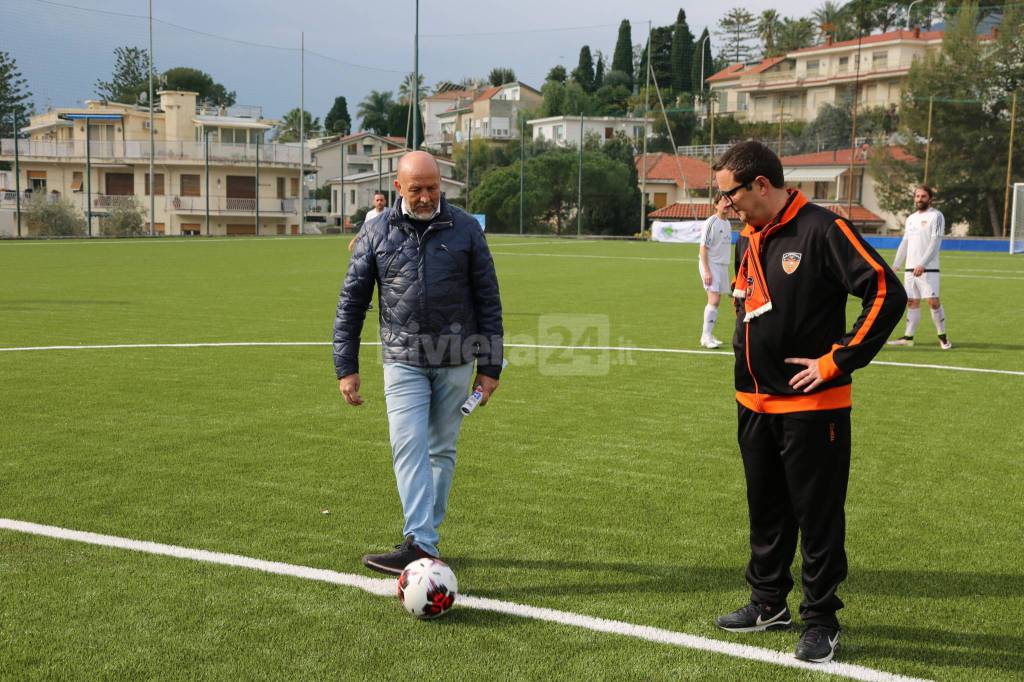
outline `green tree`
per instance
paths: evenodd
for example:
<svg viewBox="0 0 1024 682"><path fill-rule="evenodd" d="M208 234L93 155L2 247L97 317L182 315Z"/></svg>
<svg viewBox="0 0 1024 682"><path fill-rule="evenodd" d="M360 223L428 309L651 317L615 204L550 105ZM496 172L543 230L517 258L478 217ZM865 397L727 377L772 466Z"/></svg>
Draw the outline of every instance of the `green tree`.
<svg viewBox="0 0 1024 682"><path fill-rule="evenodd" d="M73 236L85 234L86 230L85 218L72 202L66 199L53 200L40 194L30 199L24 209L27 230L30 235L41 236Z"/></svg>
<svg viewBox="0 0 1024 682"><path fill-rule="evenodd" d="M28 89L27 81L22 75L15 60L9 53L0 51L0 137L8 135L14 124L14 115L17 114L19 127L26 126L33 112L32 101L32 94Z"/></svg>
<svg viewBox="0 0 1024 682"><path fill-rule="evenodd" d="M508 83L516 82L516 75L513 69L509 67L495 67L489 72L488 80L492 86L499 86Z"/></svg>
<svg viewBox="0 0 1024 682"><path fill-rule="evenodd" d="M757 34L762 43L762 50L763 56L768 57L775 56L780 53L776 50L776 39L781 26L781 19L776 9L768 9L761 12L757 20Z"/></svg>
<svg viewBox="0 0 1024 682"><path fill-rule="evenodd" d="M550 69L545 79L546 82L551 81L551 82L564 83L568 78L567 72L564 66L560 65L556 65Z"/></svg>
<svg viewBox="0 0 1024 682"><path fill-rule="evenodd" d="M580 51L578 63L577 67L572 72L572 78L577 83L587 92L592 92L594 89L594 65L592 55L588 45L584 45Z"/></svg>
<svg viewBox="0 0 1024 682"><path fill-rule="evenodd" d="M277 142L295 142L300 140L300 117L298 108L294 108L285 114L279 126L279 130L277 138ZM307 138L320 135L322 131L319 118L315 118L307 111L302 111L302 131Z"/></svg>
<svg viewBox="0 0 1024 682"><path fill-rule="evenodd" d="M388 134L389 124L388 117L394 102L392 93L372 90L358 106L357 113L362 123L361 128L382 135Z"/></svg>
<svg viewBox="0 0 1024 682"><path fill-rule="evenodd" d="M418 89L421 98L425 90L424 81L424 77L422 73L418 74L418 79L414 79L413 73L409 73L403 79L399 87L398 93L399 97L399 102L404 103L408 103L413 99L414 91L414 87L418 81Z"/></svg>
<svg viewBox="0 0 1024 682"><path fill-rule="evenodd" d="M609 85L607 84L599 88L593 95L595 107L595 113L599 115L607 115L618 116L625 115L628 108L628 102L632 94L624 85L618 84Z"/></svg>
<svg viewBox="0 0 1024 682"><path fill-rule="evenodd" d="M392 102L387 115L387 126L386 130L383 134L404 138L411 143L412 107L411 102ZM423 140L423 124L422 117L418 117L419 129L418 139Z"/></svg>
<svg viewBox="0 0 1024 682"><path fill-rule="evenodd" d="M597 52L597 60L595 66L594 82L593 87L595 91L602 87L604 83L605 70L606 70L604 59L604 56L599 49Z"/></svg>
<svg viewBox="0 0 1024 682"><path fill-rule="evenodd" d="M847 7L837 0L827 0L820 6L813 10L810 17L821 36L826 39L830 38L834 41L845 40L855 37L856 33L851 13Z"/></svg>
<svg viewBox="0 0 1024 682"><path fill-rule="evenodd" d="M171 90L180 90L196 92L200 102L208 102L216 106L233 106L236 102L236 92L227 90L224 85L215 82L211 75L198 69L187 67L175 67L163 72L161 79L163 88Z"/></svg>
<svg viewBox="0 0 1024 682"><path fill-rule="evenodd" d="M907 213L911 187L923 179L929 100L933 99L932 137L929 154L928 183L937 188L937 204L946 216L947 225L965 221L973 235L1001 235L1008 137L1010 93L1024 87L1024 62L1020 61L1019 33L1022 28L1021 8L1009 7L1004 15L1000 39L993 44L979 41L976 31L978 8L965 4L948 22L938 58L920 60L911 67L900 118L904 154L875 153L871 157L871 170L878 183L878 193L883 209ZM1019 178L1024 171L1023 155L1016 155L1013 173Z"/></svg>
<svg viewBox="0 0 1024 682"><path fill-rule="evenodd" d="M673 26L653 27L650 38L651 48L652 77L657 81L658 87L663 90L671 88L674 77L672 69L672 50ZM636 73L638 83L641 88L645 85L648 50L646 44L640 56L640 67Z"/></svg>
<svg viewBox="0 0 1024 682"><path fill-rule="evenodd" d="M145 221L145 211L138 199L134 196L115 197L107 215L101 218L100 223L101 234L114 237L129 237L147 234L147 227Z"/></svg>
<svg viewBox="0 0 1024 682"><path fill-rule="evenodd" d="M692 75L692 61L694 53L694 37L687 23L685 11L680 9L677 16L677 21L673 28L670 59L671 63L672 77L671 87L678 93L693 92Z"/></svg>
<svg viewBox="0 0 1024 682"><path fill-rule="evenodd" d="M756 34L756 20L750 12L741 8L732 8L718 22L718 33L724 41L723 53L734 63L743 62L749 60L752 54L751 42Z"/></svg>
<svg viewBox="0 0 1024 682"><path fill-rule="evenodd" d="M704 82L709 77L714 74L714 61L712 57L710 34L706 27L696 43L693 58L692 72L693 72L692 82L695 94L701 92L704 87Z"/></svg>
<svg viewBox="0 0 1024 682"><path fill-rule="evenodd" d="M148 52L142 48L123 46L114 49L115 63L110 81L97 80L95 85L97 94L105 100L129 104L134 104L138 102L141 94L148 91Z"/></svg>
<svg viewBox="0 0 1024 682"><path fill-rule="evenodd" d="M794 19L786 16L779 27L776 39L776 55L814 45L815 35L815 28L812 22L806 18L800 18Z"/></svg>
<svg viewBox="0 0 1024 682"><path fill-rule="evenodd" d="M623 19L619 27L617 40L613 54L611 69L623 73L629 80L627 87L632 89L634 77L633 62L633 52L630 21Z"/></svg>
<svg viewBox="0 0 1024 682"><path fill-rule="evenodd" d="M324 121L325 132L329 134L337 134L346 135L351 132L351 118L348 109L346 97L342 96L336 97L330 110L327 114Z"/></svg>

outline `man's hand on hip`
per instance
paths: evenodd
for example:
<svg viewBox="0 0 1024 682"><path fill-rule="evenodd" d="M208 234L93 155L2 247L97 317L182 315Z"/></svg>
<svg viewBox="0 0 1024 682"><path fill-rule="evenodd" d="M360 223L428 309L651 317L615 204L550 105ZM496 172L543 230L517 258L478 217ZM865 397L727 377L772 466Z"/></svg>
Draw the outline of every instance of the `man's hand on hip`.
<svg viewBox="0 0 1024 682"><path fill-rule="evenodd" d="M486 405L490 397L497 389L499 385L499 380L498 380L486 375L478 374L474 383L474 387L479 387L481 391L482 395L480 403L481 406Z"/></svg>
<svg viewBox="0 0 1024 682"><path fill-rule="evenodd" d="M790 379L789 384L792 388L808 393L823 383L822 377L820 376L817 359L801 358L786 358L784 363L791 364L802 365L806 368L799 372Z"/></svg>
<svg viewBox="0 0 1024 682"><path fill-rule="evenodd" d="M358 373L347 375L339 380L339 389L345 400L349 405L358 406L363 404L363 400L359 393L360 385L360 377Z"/></svg>

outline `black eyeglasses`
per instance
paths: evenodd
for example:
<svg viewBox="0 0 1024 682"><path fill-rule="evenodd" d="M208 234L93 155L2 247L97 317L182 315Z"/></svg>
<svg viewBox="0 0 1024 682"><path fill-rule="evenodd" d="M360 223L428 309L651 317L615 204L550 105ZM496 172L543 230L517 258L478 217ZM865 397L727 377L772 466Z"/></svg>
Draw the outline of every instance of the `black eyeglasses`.
<svg viewBox="0 0 1024 682"><path fill-rule="evenodd" d="M721 190L720 195L725 197L731 204L733 195L737 192L742 189L746 189L748 190L752 189L752 182L746 182L735 187L729 190Z"/></svg>

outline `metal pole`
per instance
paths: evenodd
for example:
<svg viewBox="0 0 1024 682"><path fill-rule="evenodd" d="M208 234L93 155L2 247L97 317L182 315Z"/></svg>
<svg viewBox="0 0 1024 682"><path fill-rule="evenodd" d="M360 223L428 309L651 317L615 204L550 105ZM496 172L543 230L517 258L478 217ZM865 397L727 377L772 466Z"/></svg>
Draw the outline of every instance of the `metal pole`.
<svg viewBox="0 0 1024 682"><path fill-rule="evenodd" d="M345 169L345 161L344 136L339 136L340 160L340 175L339 173L340 184L339 209L341 217L341 233L344 234L345 224L345 187L344 183Z"/></svg>
<svg viewBox="0 0 1024 682"><path fill-rule="evenodd" d="M779 127L778 132L778 155L781 159L783 155L783 132L784 110L784 97L780 95Z"/></svg>
<svg viewBox="0 0 1024 682"><path fill-rule="evenodd" d="M414 59L413 98L412 125L413 150L418 149L419 143L418 127L419 125L419 112L418 108L419 98L419 88L418 83L419 79L418 58L419 26L419 0L416 0L415 7Z"/></svg>
<svg viewBox="0 0 1024 682"><path fill-rule="evenodd" d="M583 162L584 134L584 119L582 111L580 117L579 161L578 164L578 198L577 221L577 236L581 236L582 215L583 211L582 194Z"/></svg>
<svg viewBox="0 0 1024 682"><path fill-rule="evenodd" d="M519 204L519 232L521 236L524 231L524 182L525 144L525 115L521 120L521 139L519 179L520 181Z"/></svg>
<svg viewBox="0 0 1024 682"><path fill-rule="evenodd" d="M926 139L925 160L924 167L923 184L927 185L928 181L930 156L930 147L932 132L932 120L934 95L929 97L929 102L928 117Z"/></svg>
<svg viewBox="0 0 1024 682"><path fill-rule="evenodd" d="M908 7L908 25L907 27L909 31L913 28L912 15L912 10L915 4L916 4L922 0L913 0Z"/></svg>
<svg viewBox="0 0 1024 682"><path fill-rule="evenodd" d="M148 1L149 14L149 47L148 58L149 74L148 79L149 83L148 100L150 153L149 164L150 216L150 236L155 235L155 184L154 165L155 147L154 124L154 113L153 100L154 96L153 81L154 62L153 57L153 33L152 0Z"/></svg>
<svg viewBox="0 0 1024 682"><path fill-rule="evenodd" d="M1017 93L1015 91L1012 96L1008 153L1008 157L1006 177L1006 186L1004 198L1004 211L1002 229L1002 236L1006 236L1008 227L1009 211L1009 202L1011 187L1011 177L1015 129L1017 97Z"/></svg>
<svg viewBox="0 0 1024 682"><path fill-rule="evenodd" d="M87 203L86 207L87 217L87 236L92 237L92 203L91 148L91 130L90 119L86 117L86 140L85 144L86 148L86 172L87 194Z"/></svg>
<svg viewBox="0 0 1024 682"><path fill-rule="evenodd" d="M304 157L305 153L304 120L305 115L304 104L304 32L300 32L300 109L299 113L300 125L299 156L299 195L298 199L299 211L299 235L304 234L305 191L304 180Z"/></svg>
<svg viewBox="0 0 1024 682"><path fill-rule="evenodd" d="M472 136L472 119L470 117L468 129L467 156L466 185L466 208L467 212L471 212L471 201L470 197L471 181L471 176Z"/></svg>
<svg viewBox="0 0 1024 682"><path fill-rule="evenodd" d="M19 145L18 138L19 134L18 115L17 110L13 110L14 139L14 149L15 163L14 167L15 173L16 207L17 235L20 239L22 235L22 222L21 201L20 178L20 164Z"/></svg>
<svg viewBox="0 0 1024 682"><path fill-rule="evenodd" d="M378 142L378 191L383 191L382 172L382 153L383 147L382 143L379 139ZM388 193L389 199L389 205L390 203L390 189Z"/></svg>
<svg viewBox="0 0 1024 682"><path fill-rule="evenodd" d="M709 99L708 105L709 119L709 160L709 173L708 196L710 211L714 214L714 194L712 190L714 172L712 169L714 162L714 146L715 142L714 133L714 120L713 101Z"/></svg>
<svg viewBox="0 0 1024 682"><path fill-rule="evenodd" d="M205 186L205 215L206 235L210 237L210 187L209 154L209 130L203 126L204 144L204 164Z"/></svg>
<svg viewBox="0 0 1024 682"><path fill-rule="evenodd" d="M644 111L642 127L642 163L641 188L640 233L642 239L646 228L646 211L647 205L646 182L648 171L647 138L647 125L649 113L648 105L649 89L650 85L651 61L650 57L651 49L652 21L648 21L648 41L646 79L643 102Z"/></svg>
<svg viewBox="0 0 1024 682"><path fill-rule="evenodd" d="M259 203L260 199L259 193L260 181L260 150L262 131L260 131L260 136L256 138L255 157L255 232L258 237L260 234L260 207Z"/></svg>
<svg viewBox="0 0 1024 682"><path fill-rule="evenodd" d="M859 27L858 40L858 48L856 56L857 60L853 90L851 137L851 150L848 179L847 218L848 222L853 223L852 215L854 170L854 162L856 151L856 138L858 103L858 94L859 74L861 63L861 43L863 35L863 30Z"/></svg>

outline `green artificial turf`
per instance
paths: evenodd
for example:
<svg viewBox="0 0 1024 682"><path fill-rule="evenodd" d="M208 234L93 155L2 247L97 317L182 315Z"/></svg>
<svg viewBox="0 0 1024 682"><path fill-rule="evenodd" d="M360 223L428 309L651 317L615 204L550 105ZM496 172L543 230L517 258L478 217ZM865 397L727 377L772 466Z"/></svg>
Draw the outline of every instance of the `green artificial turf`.
<svg viewBox="0 0 1024 682"><path fill-rule="evenodd" d="M346 407L338 394L328 345L0 352L0 517L356 573L360 555L398 542L402 518L390 466L378 347L363 346L363 407ZM729 355L509 348L510 363L493 402L464 421L455 486L440 545L466 593L791 651L797 632L736 636L715 630L711 618L746 602L747 524ZM0 678L374 678L817 679L813 673L463 608L434 624L414 621L393 601L345 587L0 531ZM841 661L902 674L944 680L1017 679L1024 668L1021 470L1024 439L1024 376L874 364L855 376L854 451L847 510L850 577L843 587ZM0 243L0 347L150 343L327 341L348 255L343 238ZM696 272L696 246L574 241L492 236L509 343L697 350L704 296ZM1023 371L1024 259L997 254L943 253L942 294L953 351L940 351L925 314L915 348L886 348L879 361ZM376 319L369 319L363 340L376 341ZM723 314L717 336L729 338L729 314Z"/></svg>

